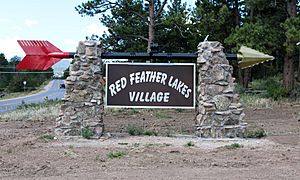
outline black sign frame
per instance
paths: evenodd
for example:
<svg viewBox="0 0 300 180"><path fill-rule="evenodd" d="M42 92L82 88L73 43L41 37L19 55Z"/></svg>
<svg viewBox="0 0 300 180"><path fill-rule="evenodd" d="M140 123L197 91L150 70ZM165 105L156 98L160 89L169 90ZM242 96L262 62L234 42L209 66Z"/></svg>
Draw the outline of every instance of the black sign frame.
<svg viewBox="0 0 300 180"><path fill-rule="evenodd" d="M196 104L196 65L193 63L106 63L106 80L105 103L105 107L110 108L167 108L190 109L194 109Z"/></svg>

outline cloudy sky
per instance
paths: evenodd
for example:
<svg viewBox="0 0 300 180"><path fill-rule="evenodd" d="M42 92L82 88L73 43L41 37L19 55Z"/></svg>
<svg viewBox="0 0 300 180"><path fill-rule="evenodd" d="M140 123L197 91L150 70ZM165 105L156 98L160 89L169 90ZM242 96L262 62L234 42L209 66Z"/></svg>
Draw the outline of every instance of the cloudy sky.
<svg viewBox="0 0 300 180"><path fill-rule="evenodd" d="M75 10L75 6L87 1L88 0L7 0L1 1L0 22L0 53L4 53L7 59L9 59L15 55L23 57L25 55L17 43L17 40L47 40L51 42L63 51L75 51L78 43L80 40L84 40L86 36L90 36L93 34L101 34L107 29L101 25L98 19L100 17L81 17ZM195 0L185 0L190 4Z"/></svg>
<svg viewBox="0 0 300 180"><path fill-rule="evenodd" d="M24 56L22 50L17 43L16 40L20 39L27 40L48 40L64 51L75 51L78 41L84 40L87 35L96 34L100 34L107 29L101 26L97 17L82 17L75 11L74 7L82 2L86 2L83 0L9 0L1 1L0 22L0 52L4 53L8 60L15 55Z"/></svg>

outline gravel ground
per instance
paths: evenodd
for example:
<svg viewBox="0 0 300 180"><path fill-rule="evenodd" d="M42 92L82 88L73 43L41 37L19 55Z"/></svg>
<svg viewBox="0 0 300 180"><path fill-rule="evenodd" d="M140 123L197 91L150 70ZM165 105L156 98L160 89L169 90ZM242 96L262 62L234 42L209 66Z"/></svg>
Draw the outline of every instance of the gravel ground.
<svg viewBox="0 0 300 180"><path fill-rule="evenodd" d="M144 110L134 111L130 110L106 111L105 118L106 136L98 140L88 140L80 138L60 138L53 140L47 140L40 137L46 134L53 134L56 119L46 119L15 121L0 121L0 179L114 179L160 179L164 180L185 179L296 179L300 178L300 138L299 105L279 105L271 109L255 109L245 108L246 115L245 120L251 129L263 128L267 131L268 137L261 139L203 139L193 136L194 112L186 110ZM157 132L159 136L130 136L125 133L128 125L133 125ZM232 148L232 144L238 144L237 148Z"/></svg>

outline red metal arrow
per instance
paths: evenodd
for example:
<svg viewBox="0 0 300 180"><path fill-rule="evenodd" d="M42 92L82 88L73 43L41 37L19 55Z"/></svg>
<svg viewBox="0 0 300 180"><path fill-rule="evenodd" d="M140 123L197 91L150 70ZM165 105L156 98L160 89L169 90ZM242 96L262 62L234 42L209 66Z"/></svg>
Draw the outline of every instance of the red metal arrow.
<svg viewBox="0 0 300 180"><path fill-rule="evenodd" d="M48 41L34 40L19 40L17 41L26 54L26 55L23 59L16 67L19 70L23 69L32 70L46 70L59 61L64 58L72 58L74 54L73 53L63 52Z"/></svg>

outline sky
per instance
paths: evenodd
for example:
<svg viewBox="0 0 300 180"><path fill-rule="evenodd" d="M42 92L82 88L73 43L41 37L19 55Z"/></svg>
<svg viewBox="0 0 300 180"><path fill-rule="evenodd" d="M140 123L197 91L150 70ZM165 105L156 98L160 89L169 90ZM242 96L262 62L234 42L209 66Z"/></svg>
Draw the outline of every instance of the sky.
<svg viewBox="0 0 300 180"><path fill-rule="evenodd" d="M19 40L47 40L49 41L63 51L68 52L75 52L78 42L85 39L86 35L90 37L93 34L101 35L102 33L108 29L102 25L99 20L99 15L94 17L81 17L75 9L75 7L83 2L87 2L87 0L1 0L0 23L0 53L4 53L6 58L9 59L16 55L22 57L26 55L16 41ZM185 0L190 4L195 0Z"/></svg>
<svg viewBox="0 0 300 180"><path fill-rule="evenodd" d="M74 7L86 1L82 0L1 0L0 23L0 52L4 53L7 59L17 55L21 57L25 55L17 43L17 40L47 40L51 42L63 51L75 51L78 43L81 40L85 40L85 37L94 34L102 34L107 28L100 25L99 17L82 17L76 12Z"/></svg>

